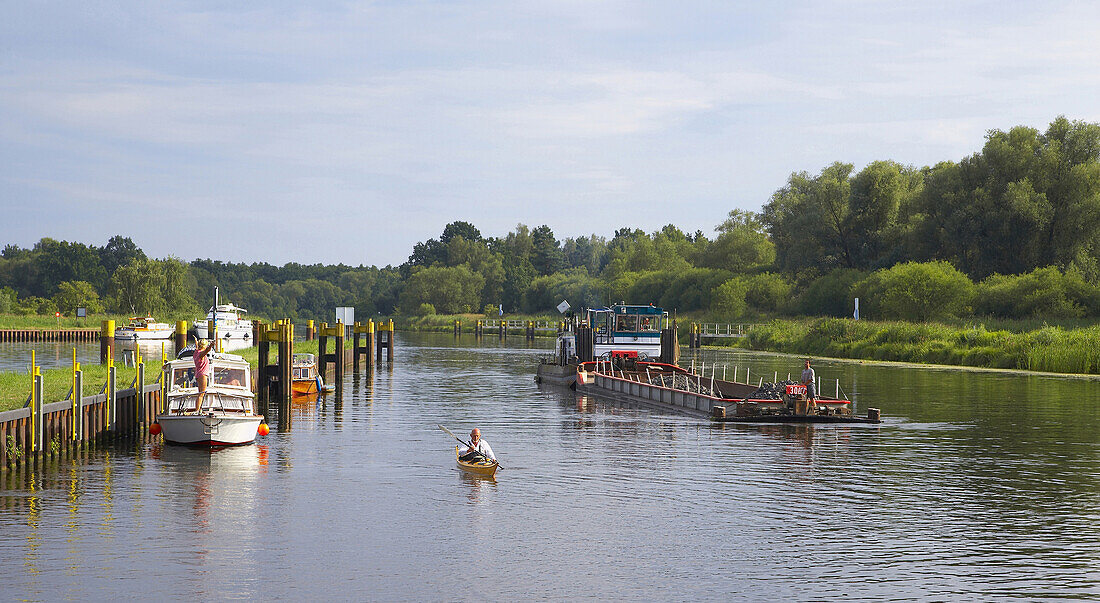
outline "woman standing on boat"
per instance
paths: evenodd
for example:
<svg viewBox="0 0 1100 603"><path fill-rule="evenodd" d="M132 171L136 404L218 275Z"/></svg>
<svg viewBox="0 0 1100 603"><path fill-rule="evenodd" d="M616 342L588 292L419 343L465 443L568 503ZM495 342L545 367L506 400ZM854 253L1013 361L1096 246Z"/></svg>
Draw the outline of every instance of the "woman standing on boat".
<svg viewBox="0 0 1100 603"><path fill-rule="evenodd" d="M465 450L461 452L460 460L466 461L470 461L478 456L482 456L489 460L496 460L492 450L488 443L480 439L480 430L475 427L470 434L470 445Z"/></svg>
<svg viewBox="0 0 1100 603"><path fill-rule="evenodd" d="M212 366L209 361L208 355L215 345L215 341L211 340L203 349L204 340L197 339L193 359L195 367L195 374L198 393L196 400L195 412L200 414L204 396L208 385L213 373Z"/></svg>

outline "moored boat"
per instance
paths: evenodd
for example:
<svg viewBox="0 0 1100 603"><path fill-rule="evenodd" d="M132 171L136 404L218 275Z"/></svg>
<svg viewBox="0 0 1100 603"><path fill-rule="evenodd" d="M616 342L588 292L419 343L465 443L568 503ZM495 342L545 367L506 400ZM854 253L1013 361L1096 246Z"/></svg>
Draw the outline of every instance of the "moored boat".
<svg viewBox="0 0 1100 603"><path fill-rule="evenodd" d="M167 443L217 447L253 443L258 433L264 433L263 416L256 413L254 395L251 389L250 365L241 356L216 352L209 352L209 360L213 369L213 376L203 397L201 410L195 407L199 393L194 378L193 347L181 351L178 359L165 364L163 382L166 386L167 413L158 414L156 424Z"/></svg>
<svg viewBox="0 0 1100 603"><path fill-rule="evenodd" d="M292 390L295 395L306 395L315 394L325 391L323 382L318 372L315 356L309 353L295 353L292 360Z"/></svg>
<svg viewBox="0 0 1100 603"><path fill-rule="evenodd" d="M169 324L156 322L152 315L142 317L131 317L127 325L116 328L114 335L117 340L149 340L170 339L174 332L174 327Z"/></svg>
<svg viewBox="0 0 1100 603"><path fill-rule="evenodd" d="M195 321L194 327L197 338L210 339L211 321L216 322L217 338L222 339L251 339L253 326L251 320L241 318L241 314L248 311L232 304L216 304L207 312L206 319Z"/></svg>
<svg viewBox="0 0 1100 603"><path fill-rule="evenodd" d="M753 385L698 375L678 366L666 363L642 361L620 355L609 359L579 363L576 384L577 391L632 402L636 402L709 418L718 422L825 423L880 423L879 409L870 408L866 417L854 416L851 400L820 398L811 403L805 398L806 387L793 383Z"/></svg>
<svg viewBox="0 0 1100 603"><path fill-rule="evenodd" d="M455 446L456 462L459 469L470 474L489 477L494 475L500 464L495 460L484 459L480 461L472 462L462 461L460 453L460 447Z"/></svg>

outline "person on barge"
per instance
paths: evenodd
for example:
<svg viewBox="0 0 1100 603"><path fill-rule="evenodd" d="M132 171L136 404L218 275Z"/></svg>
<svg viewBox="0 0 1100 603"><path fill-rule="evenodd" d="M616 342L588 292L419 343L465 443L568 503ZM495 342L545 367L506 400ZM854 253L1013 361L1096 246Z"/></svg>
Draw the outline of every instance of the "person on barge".
<svg viewBox="0 0 1100 603"><path fill-rule="evenodd" d="M800 383L807 387L807 398L809 408L816 411L816 375L814 370L811 366L811 360L805 359L805 367L800 376Z"/></svg>
<svg viewBox="0 0 1100 603"><path fill-rule="evenodd" d="M495 456L491 448L487 442L481 439L479 429L475 427L470 434L470 445L460 452L460 460L467 462L474 462L482 459L495 460Z"/></svg>

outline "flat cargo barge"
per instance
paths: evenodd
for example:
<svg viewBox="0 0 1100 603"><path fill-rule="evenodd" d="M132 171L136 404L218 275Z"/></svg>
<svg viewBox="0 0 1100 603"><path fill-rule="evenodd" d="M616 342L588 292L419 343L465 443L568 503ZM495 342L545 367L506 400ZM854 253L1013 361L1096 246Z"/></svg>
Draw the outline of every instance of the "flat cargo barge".
<svg viewBox="0 0 1100 603"><path fill-rule="evenodd" d="M851 401L839 399L818 399L813 403L805 399L805 387L795 384L769 384L770 388L695 375L680 367L666 363L637 360L626 356L577 364L576 391L583 393L670 409L719 422L772 423L881 423L878 409L870 408L866 417L854 416ZM780 392L775 395L761 396L762 392Z"/></svg>

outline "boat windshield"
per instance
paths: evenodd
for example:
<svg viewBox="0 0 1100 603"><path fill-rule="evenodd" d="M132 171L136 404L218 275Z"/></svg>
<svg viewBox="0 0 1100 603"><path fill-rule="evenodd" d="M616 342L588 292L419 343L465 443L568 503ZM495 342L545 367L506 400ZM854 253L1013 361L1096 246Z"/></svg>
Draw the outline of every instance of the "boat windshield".
<svg viewBox="0 0 1100 603"><path fill-rule="evenodd" d="M252 402L250 398L232 395L225 395L215 392L209 392L203 398L203 411L243 412L247 413L252 411ZM181 410L192 413L195 409L197 394L170 396L168 408L169 413L174 413Z"/></svg>
<svg viewBox="0 0 1100 603"><path fill-rule="evenodd" d="M248 370L242 367L221 367L215 366L213 384L230 386L249 387ZM194 367L180 366L172 370L171 385L173 389L197 386L194 376Z"/></svg>

